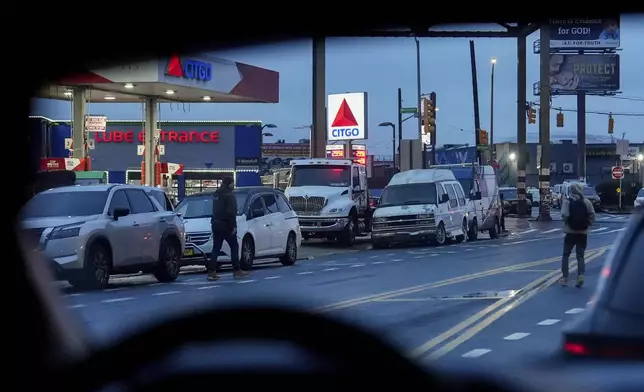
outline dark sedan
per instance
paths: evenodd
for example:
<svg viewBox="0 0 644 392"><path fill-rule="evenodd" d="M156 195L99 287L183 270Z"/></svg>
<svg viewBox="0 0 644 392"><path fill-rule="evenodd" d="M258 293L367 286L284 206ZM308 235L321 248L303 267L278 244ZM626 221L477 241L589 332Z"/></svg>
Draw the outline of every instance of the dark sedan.
<svg viewBox="0 0 644 392"><path fill-rule="evenodd" d="M505 217L511 214L518 214L518 193L516 188L500 188L499 195L502 201L503 209L503 213ZM526 197L528 201L527 206L528 210L528 214L531 214L532 208L532 196L528 193Z"/></svg>

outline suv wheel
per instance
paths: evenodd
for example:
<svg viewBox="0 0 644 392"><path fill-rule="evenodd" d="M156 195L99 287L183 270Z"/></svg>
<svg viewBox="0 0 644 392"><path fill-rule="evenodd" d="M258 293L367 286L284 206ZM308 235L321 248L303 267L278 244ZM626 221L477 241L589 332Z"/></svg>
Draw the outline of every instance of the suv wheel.
<svg viewBox="0 0 644 392"><path fill-rule="evenodd" d="M356 233L356 219L354 216L350 216L349 221L339 238L340 242L345 246L349 247L353 245L355 241Z"/></svg>
<svg viewBox="0 0 644 392"><path fill-rule="evenodd" d="M285 254L280 257L280 260L283 266L291 266L295 264L297 260L297 249L296 238L294 234L290 233L288 237L286 247Z"/></svg>
<svg viewBox="0 0 644 392"><path fill-rule="evenodd" d="M171 282L176 280L179 276L181 264L181 254L180 247L177 242L171 239L165 239L162 243L160 248L159 259L154 274L155 278L160 282Z"/></svg>
<svg viewBox="0 0 644 392"><path fill-rule="evenodd" d="M443 222L440 222L437 231L435 238L433 242L437 245L440 246L445 245L446 241L446 233L445 228Z"/></svg>
<svg viewBox="0 0 644 392"><path fill-rule="evenodd" d="M94 243L87 254L84 267L79 277L75 279L70 279L69 282L74 288L89 290L106 288L108 285L111 272L112 262L111 255L107 248L102 243Z"/></svg>
<svg viewBox="0 0 644 392"><path fill-rule="evenodd" d="M479 230L478 228L478 224L476 220L474 220L470 229L468 232L467 237L468 235L468 241L476 241L478 238L478 234Z"/></svg>
<svg viewBox="0 0 644 392"><path fill-rule="evenodd" d="M242 242L241 250L240 265L243 270L251 270L253 265L254 259L254 242L250 236L245 236Z"/></svg>

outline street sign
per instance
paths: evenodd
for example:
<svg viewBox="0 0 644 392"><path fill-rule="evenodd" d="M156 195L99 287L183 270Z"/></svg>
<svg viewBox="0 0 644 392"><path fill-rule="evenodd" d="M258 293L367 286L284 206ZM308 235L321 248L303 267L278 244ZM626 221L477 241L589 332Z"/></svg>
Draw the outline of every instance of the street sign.
<svg viewBox="0 0 644 392"><path fill-rule="evenodd" d="M418 109L419 108L413 107L411 108L401 108L401 112L402 114L406 114L417 113Z"/></svg>
<svg viewBox="0 0 644 392"><path fill-rule="evenodd" d="M85 131L88 132L102 132L102 133L106 132L107 120L107 116L99 116L87 115L85 118Z"/></svg>
<svg viewBox="0 0 644 392"><path fill-rule="evenodd" d="M624 176L624 170L622 166L613 166L611 172L613 180L614 179L622 179Z"/></svg>

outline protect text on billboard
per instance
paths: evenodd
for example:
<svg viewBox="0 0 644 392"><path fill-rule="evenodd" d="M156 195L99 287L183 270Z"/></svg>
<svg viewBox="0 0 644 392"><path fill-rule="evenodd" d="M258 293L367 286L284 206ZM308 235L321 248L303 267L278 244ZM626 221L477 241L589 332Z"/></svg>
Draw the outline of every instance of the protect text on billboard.
<svg viewBox="0 0 644 392"><path fill-rule="evenodd" d="M551 49L603 49L618 48L620 45L620 18L618 16L611 18L606 18L586 19L582 18L562 19L551 19L549 23L550 27L550 45Z"/></svg>
<svg viewBox="0 0 644 392"><path fill-rule="evenodd" d="M620 72L619 55L583 54L552 54L550 57L550 85L553 93L559 93L583 91L617 91L620 87Z"/></svg>

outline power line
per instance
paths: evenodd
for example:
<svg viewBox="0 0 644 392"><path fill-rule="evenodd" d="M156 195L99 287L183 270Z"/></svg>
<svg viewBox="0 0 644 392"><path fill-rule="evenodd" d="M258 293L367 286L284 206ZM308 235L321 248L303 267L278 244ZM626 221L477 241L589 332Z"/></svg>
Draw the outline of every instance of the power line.
<svg viewBox="0 0 644 392"><path fill-rule="evenodd" d="M613 117L617 116L630 117L644 117L644 113L632 112L618 112L604 111L590 110L586 110L586 114L592 114L603 115L607 116L612 115ZM578 112L577 109L563 108L550 106L550 110L565 112L574 112L574 113ZM529 102L530 105L535 106L540 106L540 104L535 102Z"/></svg>

